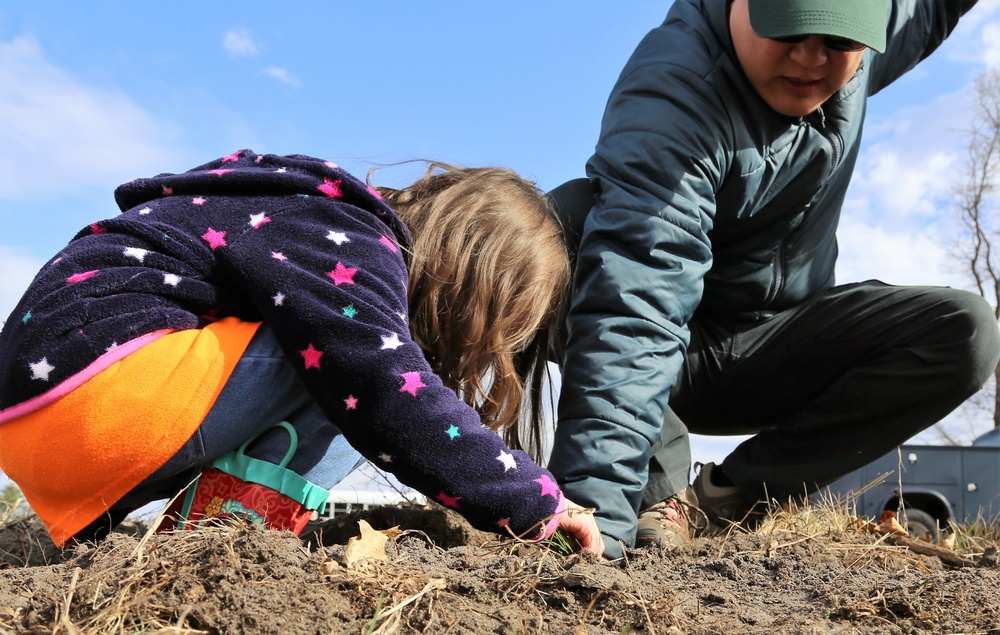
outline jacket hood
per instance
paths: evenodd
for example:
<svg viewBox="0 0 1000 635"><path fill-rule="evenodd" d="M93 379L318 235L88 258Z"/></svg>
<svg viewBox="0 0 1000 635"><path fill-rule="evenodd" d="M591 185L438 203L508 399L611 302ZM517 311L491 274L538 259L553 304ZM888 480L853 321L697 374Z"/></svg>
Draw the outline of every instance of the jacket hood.
<svg viewBox="0 0 1000 635"><path fill-rule="evenodd" d="M337 199L371 212L391 229L401 244L408 245L410 241L408 229L393 211L371 187L331 162L303 155L261 155L247 149L243 149L180 174L164 173L151 178L137 179L121 185L115 191L115 201L123 212L154 200L171 196L268 196L283 195L304 197L317 196Z"/></svg>

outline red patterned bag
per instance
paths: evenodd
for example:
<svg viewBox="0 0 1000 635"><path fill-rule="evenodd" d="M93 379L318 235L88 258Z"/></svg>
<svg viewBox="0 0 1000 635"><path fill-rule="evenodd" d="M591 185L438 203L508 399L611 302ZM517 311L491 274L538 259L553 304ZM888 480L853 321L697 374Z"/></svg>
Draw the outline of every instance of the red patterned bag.
<svg viewBox="0 0 1000 635"><path fill-rule="evenodd" d="M195 529L227 519L238 519L276 529L289 529L297 535L301 533L313 512L324 506L329 495L327 490L311 483L285 467L297 449L297 433L287 421L276 425L286 430L291 438L289 449L281 463L276 464L246 456L245 449L252 440L246 442L237 450L219 458L204 467L196 480L189 486L183 499L179 499L172 505L160 530L179 529ZM176 516L176 524L171 520Z"/></svg>

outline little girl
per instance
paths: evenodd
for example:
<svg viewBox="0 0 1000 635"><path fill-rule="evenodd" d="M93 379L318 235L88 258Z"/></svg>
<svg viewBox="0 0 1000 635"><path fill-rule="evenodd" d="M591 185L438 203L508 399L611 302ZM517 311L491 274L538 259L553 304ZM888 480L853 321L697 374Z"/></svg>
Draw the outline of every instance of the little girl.
<svg viewBox="0 0 1000 635"><path fill-rule="evenodd" d="M541 539L562 526L585 550L604 552L594 518L565 499L552 477L519 448L518 421L525 403L533 403L529 438L537 441L539 388L547 351L545 336L568 286L569 264L558 226L538 189L507 170L456 168L433 164L419 181L402 190L374 189L330 163L304 156L259 155L243 150L190 171L128 182L115 191L121 215L89 225L40 271L0 333L0 469L16 482L58 545L101 537L135 508L178 493L200 468L254 439L246 454L276 464L288 449L288 437L274 425L286 420L296 431L300 445L286 468L313 484L330 489L366 458L415 489L464 515L477 528Z"/></svg>

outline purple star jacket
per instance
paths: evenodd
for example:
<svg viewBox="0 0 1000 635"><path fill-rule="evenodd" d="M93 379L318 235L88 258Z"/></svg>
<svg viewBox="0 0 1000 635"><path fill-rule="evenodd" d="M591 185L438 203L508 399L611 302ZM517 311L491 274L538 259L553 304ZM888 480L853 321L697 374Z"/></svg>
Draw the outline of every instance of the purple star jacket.
<svg viewBox="0 0 1000 635"><path fill-rule="evenodd" d="M370 187L331 163L304 156L259 155L243 150L187 172L131 181L119 187L114 194L122 214L84 228L37 276L0 333L0 426L28 402L43 400L88 374L105 351L154 333L198 329L225 317L267 323L318 404L362 455L406 484L462 514L478 529L536 537L553 533L565 501L552 476L522 452L509 449L497 435L482 426L478 414L442 384L409 334L407 311L407 228Z"/></svg>

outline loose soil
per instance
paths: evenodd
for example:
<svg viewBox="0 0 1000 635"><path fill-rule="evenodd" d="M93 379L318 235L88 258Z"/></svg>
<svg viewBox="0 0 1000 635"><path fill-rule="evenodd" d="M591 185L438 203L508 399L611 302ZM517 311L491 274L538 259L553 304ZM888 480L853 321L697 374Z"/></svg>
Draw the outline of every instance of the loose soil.
<svg viewBox="0 0 1000 635"><path fill-rule="evenodd" d="M441 508L384 507L344 516L309 527L302 537L252 526L214 528L176 533L153 533L140 524L123 527L99 544L83 544L60 552L34 518L24 518L0 528L0 633L219 633L331 634L417 633L700 634L761 633L818 634L1000 633L1000 571L995 546L979 544L976 551L960 550L966 567L890 544L885 538L855 530L842 521L805 522L802 514L766 524L753 533L733 529L697 539L685 547L629 550L624 559L606 564L589 557L567 558L542 545L530 545L475 531L458 516ZM346 542L359 531L360 518L376 529L401 528L387 543L387 561L367 560L345 566Z"/></svg>

